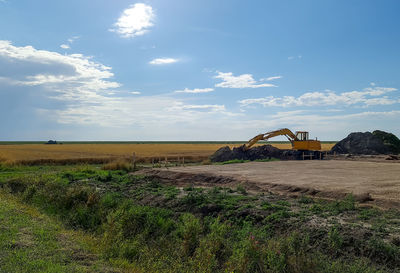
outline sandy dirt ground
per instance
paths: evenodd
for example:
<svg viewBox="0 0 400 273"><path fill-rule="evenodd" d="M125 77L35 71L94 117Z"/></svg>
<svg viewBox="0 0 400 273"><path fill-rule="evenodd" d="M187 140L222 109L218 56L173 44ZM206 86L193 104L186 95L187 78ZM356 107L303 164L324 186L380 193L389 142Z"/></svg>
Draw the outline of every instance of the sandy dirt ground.
<svg viewBox="0 0 400 273"><path fill-rule="evenodd" d="M400 164L392 162L371 162L340 160L326 160L316 161L288 161L266 162L254 162L238 164L176 167L167 169L155 169L144 172L166 180L173 180L177 183L191 183L195 185L205 186L220 185L232 186L239 183L254 191L269 191L290 194L304 194L330 198L341 198L347 194L352 193L363 202L374 203L379 206L400 208ZM375 200L361 200L368 194Z"/></svg>

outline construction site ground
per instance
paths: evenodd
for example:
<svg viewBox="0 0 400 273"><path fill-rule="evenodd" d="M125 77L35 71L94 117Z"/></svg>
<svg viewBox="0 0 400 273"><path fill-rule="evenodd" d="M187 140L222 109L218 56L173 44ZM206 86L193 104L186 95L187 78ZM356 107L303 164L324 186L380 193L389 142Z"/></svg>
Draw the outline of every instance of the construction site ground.
<svg viewBox="0 0 400 273"><path fill-rule="evenodd" d="M378 162L358 160L309 160L307 161L290 161L254 162L220 165L206 165L140 170L141 173L155 177L165 182L184 187L188 185L210 187L216 186L225 187L236 187L241 184L246 190L256 193L267 192L296 196L305 195L331 199L344 198L347 194L352 193L358 202L386 208L400 208L400 163L391 161L384 161Z"/></svg>

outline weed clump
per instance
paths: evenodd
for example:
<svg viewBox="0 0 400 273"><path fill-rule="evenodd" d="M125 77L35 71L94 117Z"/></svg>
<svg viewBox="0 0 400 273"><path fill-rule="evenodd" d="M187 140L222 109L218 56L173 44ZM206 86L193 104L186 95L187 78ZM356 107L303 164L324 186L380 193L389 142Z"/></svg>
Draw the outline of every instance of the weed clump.
<svg viewBox="0 0 400 273"><path fill-rule="evenodd" d="M352 194L348 194L343 200L333 201L334 202L321 201L317 203L312 203L314 204L310 207L310 211L317 214L326 213L332 215L337 215L344 212L353 211L356 209L356 203L353 195Z"/></svg>
<svg viewBox="0 0 400 273"><path fill-rule="evenodd" d="M117 160L104 164L102 167L103 170L122 170L127 172L132 171L134 170L132 163L125 159L120 159L118 160Z"/></svg>
<svg viewBox="0 0 400 273"><path fill-rule="evenodd" d="M241 185L239 185L236 187L236 191L244 195L248 193L247 192L245 188Z"/></svg>

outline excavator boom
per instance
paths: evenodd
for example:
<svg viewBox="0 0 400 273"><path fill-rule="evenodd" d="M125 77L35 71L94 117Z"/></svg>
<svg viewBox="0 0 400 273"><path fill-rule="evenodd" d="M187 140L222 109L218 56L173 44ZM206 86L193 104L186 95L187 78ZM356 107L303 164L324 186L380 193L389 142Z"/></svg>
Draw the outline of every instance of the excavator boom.
<svg viewBox="0 0 400 273"><path fill-rule="evenodd" d="M296 135L290 130L286 128L282 129L278 129L280 130L271 131L263 134L260 134L249 140L247 144L245 144L245 148L246 150L249 149L260 140L266 140L273 137L277 136L284 135L288 138L291 143L293 143L293 141L297 139Z"/></svg>

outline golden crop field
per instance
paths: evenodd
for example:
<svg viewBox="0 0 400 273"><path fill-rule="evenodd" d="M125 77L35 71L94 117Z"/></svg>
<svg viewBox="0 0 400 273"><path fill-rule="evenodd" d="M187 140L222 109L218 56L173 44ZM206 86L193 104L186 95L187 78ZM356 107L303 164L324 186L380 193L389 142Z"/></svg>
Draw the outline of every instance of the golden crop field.
<svg viewBox="0 0 400 273"><path fill-rule="evenodd" d="M148 143L144 144L70 144L56 145L34 144L0 145L0 159L11 161L53 159L59 160L64 159L95 158L116 157L126 157L130 156L135 152L137 157L163 157L168 156L175 157L179 156L198 157L206 157L211 155L218 149L228 144L217 143L201 144L183 144L161 143L159 144ZM291 149L290 143L284 144L279 144L273 143L272 145L281 149ZM322 150L330 150L334 144L322 144ZM230 148L239 146L242 144L229 144Z"/></svg>

